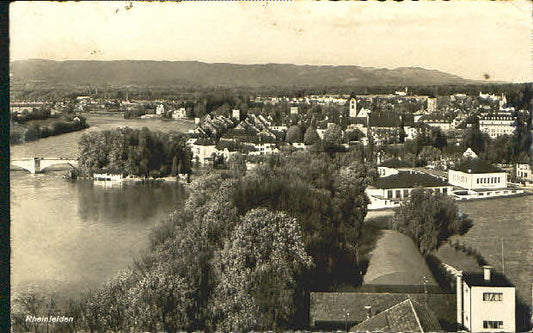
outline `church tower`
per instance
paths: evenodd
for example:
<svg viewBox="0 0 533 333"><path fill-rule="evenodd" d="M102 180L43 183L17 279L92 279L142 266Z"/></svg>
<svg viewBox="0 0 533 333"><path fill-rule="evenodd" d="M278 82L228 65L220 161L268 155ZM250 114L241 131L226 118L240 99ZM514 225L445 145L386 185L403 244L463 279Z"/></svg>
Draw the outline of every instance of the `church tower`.
<svg viewBox="0 0 533 333"><path fill-rule="evenodd" d="M351 97L349 101L349 117L356 117L357 115L357 105L355 97Z"/></svg>

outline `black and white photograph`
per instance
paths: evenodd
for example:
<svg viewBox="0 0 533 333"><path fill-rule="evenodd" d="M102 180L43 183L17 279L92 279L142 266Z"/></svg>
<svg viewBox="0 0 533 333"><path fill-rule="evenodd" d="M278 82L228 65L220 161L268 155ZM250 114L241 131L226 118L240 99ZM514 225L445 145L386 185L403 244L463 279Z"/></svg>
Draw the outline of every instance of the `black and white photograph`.
<svg viewBox="0 0 533 333"><path fill-rule="evenodd" d="M9 6L9 69L5 134L9 219L9 301L11 333L332 332L531 332L533 328L533 144L532 133L533 91L533 2L524 0L494 1L182 1L12 1Z"/></svg>

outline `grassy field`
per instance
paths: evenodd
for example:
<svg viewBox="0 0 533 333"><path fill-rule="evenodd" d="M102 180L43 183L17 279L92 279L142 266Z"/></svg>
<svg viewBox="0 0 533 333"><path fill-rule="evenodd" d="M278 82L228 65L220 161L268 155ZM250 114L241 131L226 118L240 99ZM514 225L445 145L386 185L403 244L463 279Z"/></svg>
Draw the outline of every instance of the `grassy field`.
<svg viewBox="0 0 533 333"><path fill-rule="evenodd" d="M476 260L473 256L469 255L464 252L456 250L448 244L444 244L436 251L435 256L439 259L444 263L451 265L455 268L467 272L475 272L481 269Z"/></svg>
<svg viewBox="0 0 533 333"><path fill-rule="evenodd" d="M533 196L522 196L524 197L502 198L457 203L461 209L474 221L473 227L463 236L455 236L451 239L456 239L477 249L496 270L502 271L502 239L503 241L504 253L505 273L516 286L518 296L527 304L531 304L531 290L533 279Z"/></svg>

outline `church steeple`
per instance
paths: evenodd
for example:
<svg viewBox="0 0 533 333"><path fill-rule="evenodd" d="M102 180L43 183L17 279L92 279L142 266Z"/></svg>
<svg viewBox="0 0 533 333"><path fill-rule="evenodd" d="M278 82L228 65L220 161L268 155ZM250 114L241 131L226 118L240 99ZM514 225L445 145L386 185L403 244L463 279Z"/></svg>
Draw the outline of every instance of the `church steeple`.
<svg viewBox="0 0 533 333"><path fill-rule="evenodd" d="M357 104L355 96L353 95L349 100L349 117L356 117L357 115Z"/></svg>

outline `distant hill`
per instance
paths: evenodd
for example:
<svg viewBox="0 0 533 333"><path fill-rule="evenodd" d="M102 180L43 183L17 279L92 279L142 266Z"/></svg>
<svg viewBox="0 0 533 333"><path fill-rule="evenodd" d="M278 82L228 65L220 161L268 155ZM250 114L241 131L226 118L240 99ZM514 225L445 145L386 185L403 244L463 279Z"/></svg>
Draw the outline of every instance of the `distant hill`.
<svg viewBox="0 0 533 333"><path fill-rule="evenodd" d="M228 87L287 87L291 86L314 87L361 86L402 86L456 84L466 84L476 82L435 70L431 70L415 67L388 69L353 66L322 66L278 64L243 65L219 63L213 64L191 61L152 61L132 60L110 61L56 61L35 59L29 60L15 61L11 63L11 72L15 80L78 85L82 84L95 85L103 84L122 85L126 84L143 85L223 86Z"/></svg>

